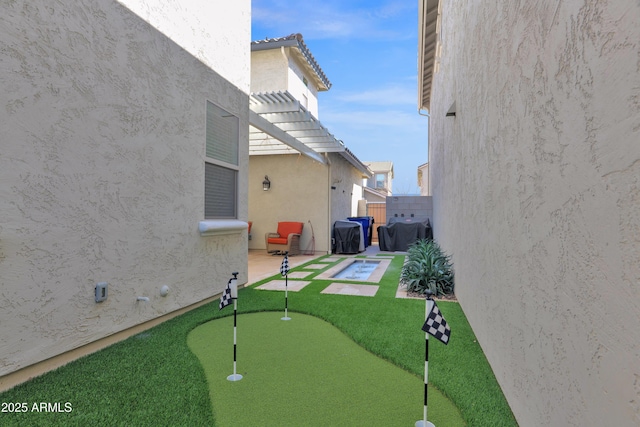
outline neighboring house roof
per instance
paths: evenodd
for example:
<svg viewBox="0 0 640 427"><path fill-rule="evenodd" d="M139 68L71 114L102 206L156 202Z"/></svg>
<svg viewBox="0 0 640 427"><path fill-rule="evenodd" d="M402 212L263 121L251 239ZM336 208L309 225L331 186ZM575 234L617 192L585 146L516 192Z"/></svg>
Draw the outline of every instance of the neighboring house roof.
<svg viewBox="0 0 640 427"><path fill-rule="evenodd" d="M302 34L296 33L285 37L275 38L268 38L263 40L253 41L251 44L251 50L256 51L280 48L281 47L291 47L295 53L300 56L298 58L303 65L307 67L310 74L314 78L316 87L320 91L326 91L330 89L332 84L326 76L304 42Z"/></svg>
<svg viewBox="0 0 640 427"><path fill-rule="evenodd" d="M386 191L382 191L382 190L369 187L364 187L364 189L365 193L369 193L373 195L384 199L390 194Z"/></svg>
<svg viewBox="0 0 640 427"><path fill-rule="evenodd" d="M439 0L419 0L419 20L418 24L419 36L418 41L419 45L418 56L418 108L429 110L430 108L431 90L433 74L438 71L438 65L437 61L439 42Z"/></svg>
<svg viewBox="0 0 640 427"><path fill-rule="evenodd" d="M357 169L366 177L371 177L372 173L367 166L358 159L345 145L342 141L337 139L308 111L287 91L264 93L251 93L250 98L250 120L249 155L267 155L301 153L321 163L326 164L326 160L322 153L337 152Z"/></svg>
<svg viewBox="0 0 640 427"><path fill-rule="evenodd" d="M369 168L369 169L375 173L388 173L390 178L393 178L393 162L389 161L366 161L364 162Z"/></svg>

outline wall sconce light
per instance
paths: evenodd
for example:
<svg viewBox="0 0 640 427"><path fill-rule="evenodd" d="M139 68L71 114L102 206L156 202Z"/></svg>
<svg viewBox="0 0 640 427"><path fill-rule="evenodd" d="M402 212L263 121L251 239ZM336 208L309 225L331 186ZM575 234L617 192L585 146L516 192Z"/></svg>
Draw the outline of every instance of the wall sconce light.
<svg viewBox="0 0 640 427"><path fill-rule="evenodd" d="M267 175L265 175L265 178L263 182L262 181L263 189L264 191L268 191L270 188L270 181Z"/></svg>

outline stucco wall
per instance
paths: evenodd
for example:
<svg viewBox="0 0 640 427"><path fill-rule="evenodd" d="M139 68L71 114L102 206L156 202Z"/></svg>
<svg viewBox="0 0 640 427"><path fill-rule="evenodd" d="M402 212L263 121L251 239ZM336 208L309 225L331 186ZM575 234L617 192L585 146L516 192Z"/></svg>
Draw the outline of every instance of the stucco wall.
<svg viewBox="0 0 640 427"><path fill-rule="evenodd" d="M150 24L243 91L249 93L250 79L250 33L251 11L249 0L220 1L202 0L121 0L119 1Z"/></svg>
<svg viewBox="0 0 640 427"><path fill-rule="evenodd" d="M251 92L258 93L262 92L283 91L288 89L288 60L282 53L280 49L270 49L251 52Z"/></svg>
<svg viewBox="0 0 640 427"><path fill-rule="evenodd" d="M300 246L302 250L310 248L312 236L315 235L315 250L319 253L330 253L330 245L328 237L328 204L329 170L326 166L301 155L269 155L267 156L251 156L249 171L249 220L253 222L252 231L252 239L249 243L249 249L266 249L265 234L276 231L278 221L296 221L305 223ZM267 174L272 185L269 191L264 191L261 184Z"/></svg>
<svg viewBox="0 0 640 427"><path fill-rule="evenodd" d="M430 196L431 194L430 190L429 177L430 177L429 170L429 164L427 163L418 167L418 183L420 190L420 196Z"/></svg>
<svg viewBox="0 0 640 427"><path fill-rule="evenodd" d="M331 161L331 186L336 188L331 188L331 213L330 224L332 227L336 220L343 220L349 217L357 216L358 210L358 200L361 200L363 196L362 189L362 173L358 170L338 153L330 153L329 157Z"/></svg>
<svg viewBox="0 0 640 427"><path fill-rule="evenodd" d="M357 201L360 197L359 189L354 189L354 178L361 182L362 178L351 165L335 153L329 153L331 166L321 164L301 155L285 155L251 156L249 172L249 220L253 222L252 231L252 239L249 243L249 249L266 249L264 238L266 232L275 232L279 221L297 221L305 223L301 243L301 249L311 248L311 238L315 235L315 250L318 254L331 252L331 227L336 220L357 215ZM269 191L264 191L261 184L266 174L272 185ZM332 184L337 189L331 190Z"/></svg>
<svg viewBox="0 0 640 427"><path fill-rule="evenodd" d="M260 50L251 52L251 91L255 93L263 92L282 91L289 91L314 117L318 118L318 92L313 86L311 77L305 73L300 65L292 55L291 48L285 48L283 53L281 48L274 48L276 49ZM305 76L309 82L308 86L303 83ZM306 106L305 104L303 95L307 97Z"/></svg>
<svg viewBox="0 0 640 427"><path fill-rule="evenodd" d="M3 59L0 88L0 262L0 376L221 293L232 271L240 271L241 282L247 278L246 233L214 237L201 237L197 227L204 214L204 158L206 103L209 99L240 118L240 141L248 141L248 96L117 2L31 0L3 3L0 18L0 53ZM247 219L247 192L248 144L240 145L239 219ZM110 283L107 302L94 302L94 286L102 281ZM169 296L162 298L159 292L162 285L170 286ZM150 297L149 303L135 301L138 295ZM249 2L241 2L248 13Z"/></svg>
<svg viewBox="0 0 640 427"><path fill-rule="evenodd" d="M300 100L304 107L315 117L320 120L319 114L318 97L318 91L309 75L304 72L302 66L293 56L290 48L287 52L289 56L288 81L288 90L296 99ZM305 78L307 79L307 84L303 83Z"/></svg>
<svg viewBox="0 0 640 427"><path fill-rule="evenodd" d="M433 81L429 146L436 238L453 257L456 274L456 293L521 426L636 426L640 424L640 131L640 3L633 1L516 2L501 0L464 3L443 1L441 66ZM457 108L455 117L444 117L454 100Z"/></svg>

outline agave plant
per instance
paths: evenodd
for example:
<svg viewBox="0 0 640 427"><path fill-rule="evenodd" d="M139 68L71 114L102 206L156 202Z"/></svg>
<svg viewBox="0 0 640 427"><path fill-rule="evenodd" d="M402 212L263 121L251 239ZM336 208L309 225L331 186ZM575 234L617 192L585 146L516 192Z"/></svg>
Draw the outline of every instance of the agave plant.
<svg viewBox="0 0 640 427"><path fill-rule="evenodd" d="M406 287L408 292L413 292L424 295L428 289L435 295L453 294L454 288L454 277L453 268L450 260L450 256L445 254L434 240L419 240L408 247L406 261L403 267L400 278L401 283Z"/></svg>

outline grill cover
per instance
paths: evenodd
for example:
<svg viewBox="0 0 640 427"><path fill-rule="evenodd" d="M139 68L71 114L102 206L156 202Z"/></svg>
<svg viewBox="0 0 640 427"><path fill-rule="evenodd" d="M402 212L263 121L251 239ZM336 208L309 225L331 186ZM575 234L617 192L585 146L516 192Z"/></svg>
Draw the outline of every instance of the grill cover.
<svg viewBox="0 0 640 427"><path fill-rule="evenodd" d="M364 244L364 240L362 238L362 227L360 223L349 221L335 221L333 228L333 241L334 243L333 252L341 254L355 254L359 252Z"/></svg>
<svg viewBox="0 0 640 427"><path fill-rule="evenodd" d="M378 226L379 249L383 251L406 251L411 244L420 239L433 239L432 229L428 218L407 218L391 217L386 226Z"/></svg>

